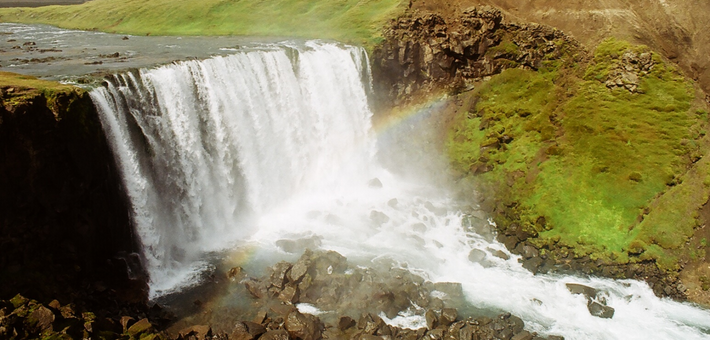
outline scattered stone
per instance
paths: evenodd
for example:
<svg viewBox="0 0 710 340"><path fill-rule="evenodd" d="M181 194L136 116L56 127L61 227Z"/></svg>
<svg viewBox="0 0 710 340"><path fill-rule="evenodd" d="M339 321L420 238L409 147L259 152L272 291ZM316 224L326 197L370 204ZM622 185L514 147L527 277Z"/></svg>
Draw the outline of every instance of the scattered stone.
<svg viewBox="0 0 710 340"><path fill-rule="evenodd" d="M398 204L398 202L397 198L391 198L387 203L387 205L393 208L396 208Z"/></svg>
<svg viewBox="0 0 710 340"><path fill-rule="evenodd" d="M239 279L243 276L244 276L244 272L242 268L240 267L232 267L227 273L227 277L229 280L233 282L238 280Z"/></svg>
<svg viewBox="0 0 710 340"><path fill-rule="evenodd" d="M378 226L380 226L385 223L389 222L390 218L384 213L379 211L373 210L370 214L370 218L373 223Z"/></svg>
<svg viewBox="0 0 710 340"><path fill-rule="evenodd" d="M482 261L487 257L486 252L483 251L479 249L472 249L469 254L468 258L470 262L477 263L482 263Z"/></svg>
<svg viewBox="0 0 710 340"><path fill-rule="evenodd" d="M383 186L382 182L377 178L374 178L369 181L368 182L368 186L372 188L382 188Z"/></svg>
<svg viewBox="0 0 710 340"><path fill-rule="evenodd" d="M294 304L298 302L299 296L299 292L298 287L296 283L288 283L281 292L278 297L281 301Z"/></svg>
<svg viewBox="0 0 710 340"><path fill-rule="evenodd" d="M55 319L54 313L49 309L43 306L39 306L35 311L29 315L30 320L36 320L37 324L36 325L38 331L41 332L48 330L52 330L52 324Z"/></svg>
<svg viewBox="0 0 710 340"><path fill-rule="evenodd" d="M441 312L441 316L439 320L441 325L446 326L448 326L447 327L455 322L458 317L458 313L456 309L452 308L443 308Z"/></svg>
<svg viewBox="0 0 710 340"><path fill-rule="evenodd" d="M120 319L120 323L124 332L126 332L130 326L131 326L134 324L135 320L133 317L127 316L122 316Z"/></svg>
<svg viewBox="0 0 710 340"><path fill-rule="evenodd" d="M285 321L284 326L290 335L295 339L308 340L315 340L320 339L324 327L320 320L315 316L303 314L297 311L289 313L289 314Z"/></svg>
<svg viewBox="0 0 710 340"><path fill-rule="evenodd" d="M566 283L566 286L569 291L573 294L579 294L583 295L588 299L592 299L596 298L598 291L597 289L580 284L574 283Z"/></svg>
<svg viewBox="0 0 710 340"><path fill-rule="evenodd" d="M253 278L248 278L244 283L247 290L250 294L256 298L260 299L266 296L267 293L266 288L263 284L263 283Z"/></svg>
<svg viewBox="0 0 710 340"><path fill-rule="evenodd" d="M152 330L153 326L148 319L144 318L143 318L131 326L126 332L129 336L135 337L140 334L145 333L146 333Z"/></svg>
<svg viewBox="0 0 710 340"><path fill-rule="evenodd" d="M530 332L526 331L522 331L522 332L516 334L510 339L513 340L533 340L533 336L534 337Z"/></svg>
<svg viewBox="0 0 710 340"><path fill-rule="evenodd" d="M426 319L427 328L431 330L436 328L438 325L438 319L435 312L432 310L428 310L425 314L425 321Z"/></svg>
<svg viewBox="0 0 710 340"><path fill-rule="evenodd" d="M195 325L184 329L179 332L179 335L186 339L188 339L192 336L199 340L206 340L211 339L212 335L212 331L210 327L206 325Z"/></svg>
<svg viewBox="0 0 710 340"><path fill-rule="evenodd" d="M601 318L612 319L616 310L614 308L607 306L596 301L589 301L587 306L589 311L591 315Z"/></svg>
<svg viewBox="0 0 710 340"><path fill-rule="evenodd" d="M344 331L351 328L355 326L356 324L355 320L348 316L342 316L344 317L340 317L338 324L338 328L340 331Z"/></svg>
<svg viewBox="0 0 710 340"><path fill-rule="evenodd" d="M278 329L276 330L272 330L268 331L262 335L259 339L260 340L290 340L290 338L289 334L286 330L282 329Z"/></svg>

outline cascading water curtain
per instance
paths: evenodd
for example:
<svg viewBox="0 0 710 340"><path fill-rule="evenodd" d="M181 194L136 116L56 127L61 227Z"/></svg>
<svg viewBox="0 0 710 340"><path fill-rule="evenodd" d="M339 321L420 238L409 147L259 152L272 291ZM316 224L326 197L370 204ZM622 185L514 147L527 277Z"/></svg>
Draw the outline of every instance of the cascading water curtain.
<svg viewBox="0 0 710 340"><path fill-rule="evenodd" d="M224 247L249 233L253 218L277 205L296 191L326 184L346 171L359 172L348 165L369 164L375 151L369 136L371 114L367 101L370 73L364 50L327 43L308 42L299 46L274 46L201 61L186 61L155 68L114 75L91 93L120 168L131 206L135 228L142 244L151 280L151 297L156 297L195 282L196 276L209 264L204 261L204 253Z"/></svg>

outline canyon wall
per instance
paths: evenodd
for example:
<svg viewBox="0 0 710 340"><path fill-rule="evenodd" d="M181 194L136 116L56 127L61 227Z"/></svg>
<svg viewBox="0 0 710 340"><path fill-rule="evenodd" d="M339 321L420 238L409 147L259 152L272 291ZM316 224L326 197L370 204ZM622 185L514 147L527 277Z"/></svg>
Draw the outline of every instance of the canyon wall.
<svg viewBox="0 0 710 340"><path fill-rule="evenodd" d="M0 298L8 298L18 293L40 300L58 298L67 302L82 294L93 296L109 293L127 293L126 299L143 301L146 281L141 273L140 259L132 252L136 249L118 176L97 115L88 94L82 89L32 79L29 86L6 85L10 83L23 84L29 81L27 77L3 73L3 84L0 88L0 202L0 275Z"/></svg>

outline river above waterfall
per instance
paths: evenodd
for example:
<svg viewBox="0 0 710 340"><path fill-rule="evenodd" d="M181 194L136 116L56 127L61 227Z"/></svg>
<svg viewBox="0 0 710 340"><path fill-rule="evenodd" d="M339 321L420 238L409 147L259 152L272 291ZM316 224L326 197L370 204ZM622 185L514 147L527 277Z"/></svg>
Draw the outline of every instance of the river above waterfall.
<svg viewBox="0 0 710 340"><path fill-rule="evenodd" d="M69 30L46 25L33 25L9 23L0 23L0 70L30 75L52 80L69 81L76 81L79 76L91 74L107 74L121 70L146 67L169 63L177 60L202 59L214 56L231 54L238 50L257 48L264 48L270 44L285 39L238 37L190 37L168 36L141 36L123 35L100 32Z"/></svg>
<svg viewBox="0 0 710 340"><path fill-rule="evenodd" d="M57 79L97 72L109 74L103 85L90 92L120 168L135 227L151 279L151 296L157 299L200 284L222 261L247 268L271 265L282 259L294 260L307 249L337 251L359 266L377 266L410 271L432 282L460 284L465 304L486 310L508 311L521 317L530 331L573 339L706 339L710 330L710 312L694 306L656 297L646 283L577 276L533 275L493 237L486 214L457 199L450 188L430 176L437 168L415 171L422 163L401 155L427 130L419 128L417 119L407 120L386 128L374 129L368 101L370 73L366 54L361 48L325 42L274 43L235 38L130 37L91 32L66 31L49 27L5 24L0 29L9 32L3 44L7 59L0 59L4 70ZM614 318L604 319L590 315L585 298L568 291L567 283L585 284L601 291L606 304L615 309ZM421 325L425 316L414 307L392 323ZM436 117L437 105L432 105L412 116ZM426 149L411 153L426 158ZM72 57L60 54L75 51Z"/></svg>

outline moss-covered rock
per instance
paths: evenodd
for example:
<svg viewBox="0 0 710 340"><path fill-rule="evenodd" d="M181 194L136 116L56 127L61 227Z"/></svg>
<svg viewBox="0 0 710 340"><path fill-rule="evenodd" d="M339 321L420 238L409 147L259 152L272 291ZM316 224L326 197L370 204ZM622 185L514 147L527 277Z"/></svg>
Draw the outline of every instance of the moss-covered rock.
<svg viewBox="0 0 710 340"><path fill-rule="evenodd" d="M504 242L514 249L521 241L556 254L550 258L568 258L561 252L571 251L572 258L586 260L592 272L601 273L605 265L654 262L662 272L673 274L680 269L679 256L699 224L697 211L708 200L706 161L703 157L710 149L706 146L707 108L690 80L685 78L669 63L647 48L610 39L601 43L590 57L561 56L554 67L537 71L513 69L504 71L473 91L459 96L463 104L449 133L448 152L454 167L466 176L473 176L495 200L492 205ZM661 288L659 294L682 295L674 287L668 292ZM625 277L623 271L616 276Z"/></svg>

